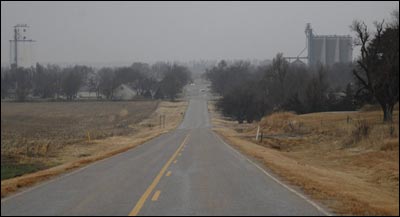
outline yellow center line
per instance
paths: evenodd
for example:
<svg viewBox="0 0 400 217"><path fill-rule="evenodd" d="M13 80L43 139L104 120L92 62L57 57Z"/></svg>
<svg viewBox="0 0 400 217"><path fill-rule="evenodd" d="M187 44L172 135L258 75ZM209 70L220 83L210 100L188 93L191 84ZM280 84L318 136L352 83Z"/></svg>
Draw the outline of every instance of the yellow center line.
<svg viewBox="0 0 400 217"><path fill-rule="evenodd" d="M181 145L178 148L172 156L163 167L159 173L148 188L147 189L136 204L135 206L129 214L129 216L137 216L141 209L144 205L147 199L159 182L167 169L168 169L169 166L176 157L183 146L187 140L190 134L188 134L185 138Z"/></svg>
<svg viewBox="0 0 400 217"><path fill-rule="evenodd" d="M161 191L156 191L153 196L151 200L153 201L157 201L160 195Z"/></svg>
<svg viewBox="0 0 400 217"><path fill-rule="evenodd" d="M171 175L171 171L168 171L166 175L168 177Z"/></svg>

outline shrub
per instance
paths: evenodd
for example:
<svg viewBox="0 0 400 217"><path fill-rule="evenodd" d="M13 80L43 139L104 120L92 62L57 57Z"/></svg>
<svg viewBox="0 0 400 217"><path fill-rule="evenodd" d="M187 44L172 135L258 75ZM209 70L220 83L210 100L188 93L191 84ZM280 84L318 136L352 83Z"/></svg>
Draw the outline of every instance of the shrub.
<svg viewBox="0 0 400 217"><path fill-rule="evenodd" d="M368 120L362 119L364 120L359 120L356 122L355 123L355 128L352 133L353 140L354 142L358 142L364 138L366 138L368 137L371 130L371 125L366 121Z"/></svg>

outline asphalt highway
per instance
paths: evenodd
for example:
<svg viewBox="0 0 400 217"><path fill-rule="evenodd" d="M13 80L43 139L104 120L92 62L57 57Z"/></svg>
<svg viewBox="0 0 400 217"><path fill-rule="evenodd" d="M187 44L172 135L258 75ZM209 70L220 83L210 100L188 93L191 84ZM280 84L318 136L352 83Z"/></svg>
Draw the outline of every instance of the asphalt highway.
<svg viewBox="0 0 400 217"><path fill-rule="evenodd" d="M186 97L189 101L189 105L182 123L175 131L162 135L135 148L64 175L1 200L1 215L146 215L324 215L329 214L306 197L284 184L228 145L211 130L211 124L207 108L208 92L206 84L199 80L193 85L188 85L185 91Z"/></svg>

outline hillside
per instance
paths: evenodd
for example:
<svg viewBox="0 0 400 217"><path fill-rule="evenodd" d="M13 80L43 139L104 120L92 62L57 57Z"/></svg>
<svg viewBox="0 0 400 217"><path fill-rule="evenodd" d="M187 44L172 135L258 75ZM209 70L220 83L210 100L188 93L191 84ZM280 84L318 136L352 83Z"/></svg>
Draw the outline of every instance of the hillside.
<svg viewBox="0 0 400 217"><path fill-rule="evenodd" d="M307 194L333 210L339 214L366 215L399 215L399 117L398 106L394 114L394 124L382 124L382 111L337 112L315 113L300 115L286 112L273 114L264 118L258 123L240 125L219 115L211 104L208 109L214 111L213 122L215 126L214 130L241 151L255 158L283 179L294 185L299 187ZM258 124L263 134L263 139L255 140Z"/></svg>

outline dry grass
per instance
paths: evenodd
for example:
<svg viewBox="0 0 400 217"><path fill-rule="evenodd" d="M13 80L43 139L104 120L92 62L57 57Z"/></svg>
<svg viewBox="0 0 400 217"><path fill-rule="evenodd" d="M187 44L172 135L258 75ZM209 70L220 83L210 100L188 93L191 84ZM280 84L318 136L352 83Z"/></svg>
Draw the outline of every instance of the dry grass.
<svg viewBox="0 0 400 217"><path fill-rule="evenodd" d="M299 186L311 197L318 200L339 214L362 215L399 215L399 114L398 110L394 113L395 120L393 124L383 124L381 111L373 110L364 112L317 113L302 115L296 115L292 113L277 113L264 118L259 123L247 124L238 128L238 124L223 118L218 114L214 112L213 117L214 129L230 143L243 152L258 159L277 174L292 184ZM255 141L255 135L257 128L257 124L261 126L264 135L263 142ZM210 110L214 110L210 105Z"/></svg>
<svg viewBox="0 0 400 217"><path fill-rule="evenodd" d="M184 112L187 106L187 101L179 101L177 102L160 102L157 108L149 111L147 118L144 117L140 120L131 122L125 127L131 131L126 134L110 136L105 138L101 137L90 141L89 143L85 137L82 142L71 142L63 146L59 146L58 151L52 151L51 155L42 155L26 156L23 151L18 157L17 163L30 163L34 162L45 163L51 168L37 172L6 180L1 180L1 196L4 197L14 192L23 187L27 187L50 178L86 165L92 162L100 160L128 150L164 133L176 128L183 118ZM130 110L128 107L117 111L122 117L129 118ZM159 124L159 117L162 113L166 115L166 125L162 129ZM108 125L108 121L105 121L104 125ZM2 156L3 154L3 140L2 142ZM149 109L149 107L143 107L143 109ZM105 126L97 126L100 128ZM54 167L51 165L59 165ZM137 113L141 114L138 110Z"/></svg>
<svg viewBox="0 0 400 217"><path fill-rule="evenodd" d="M154 112L158 105L158 101L138 101L134 102L61 102L39 103L1 103L1 155L14 156L34 157L47 156L51 157L57 151L71 144L85 143L87 139L87 134L90 133L91 139L99 139L113 136L130 134L133 130L128 126L137 124Z"/></svg>

